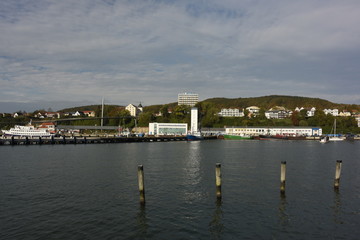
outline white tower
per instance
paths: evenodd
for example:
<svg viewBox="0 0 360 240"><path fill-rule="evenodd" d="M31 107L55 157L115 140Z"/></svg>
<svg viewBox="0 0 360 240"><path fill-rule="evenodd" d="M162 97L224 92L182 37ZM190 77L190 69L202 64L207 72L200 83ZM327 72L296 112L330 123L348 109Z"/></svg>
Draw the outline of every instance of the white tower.
<svg viewBox="0 0 360 240"><path fill-rule="evenodd" d="M191 133L193 134L198 132L199 131L198 126L198 109L196 107L192 107L194 108L191 108Z"/></svg>

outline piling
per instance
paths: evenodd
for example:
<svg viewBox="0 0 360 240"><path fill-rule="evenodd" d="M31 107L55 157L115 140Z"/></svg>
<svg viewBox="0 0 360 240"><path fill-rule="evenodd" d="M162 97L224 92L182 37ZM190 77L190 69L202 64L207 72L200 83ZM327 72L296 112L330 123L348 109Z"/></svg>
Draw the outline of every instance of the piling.
<svg viewBox="0 0 360 240"><path fill-rule="evenodd" d="M222 164L218 163L217 162L215 171L216 179L216 195L218 199L221 199L222 195L221 188L221 165Z"/></svg>
<svg viewBox="0 0 360 240"><path fill-rule="evenodd" d="M29 145L29 139L26 135L25 140L25 144L28 145Z"/></svg>
<svg viewBox="0 0 360 240"><path fill-rule="evenodd" d="M337 189L339 188L340 178L341 172L342 160L337 160L336 163L335 179L334 184L334 188Z"/></svg>
<svg viewBox="0 0 360 240"><path fill-rule="evenodd" d="M281 180L280 190L281 194L284 194L285 193L285 189L286 173L286 161L282 161L281 164L281 171L280 182Z"/></svg>
<svg viewBox="0 0 360 240"><path fill-rule="evenodd" d="M63 139L63 144L66 144L66 138L64 134Z"/></svg>
<svg viewBox="0 0 360 240"><path fill-rule="evenodd" d="M145 204L145 193L144 180L144 176L143 165L138 165L138 181L140 197L140 202L141 204Z"/></svg>
<svg viewBox="0 0 360 240"><path fill-rule="evenodd" d="M14 136L11 136L11 145L14 145L15 143Z"/></svg>
<svg viewBox="0 0 360 240"><path fill-rule="evenodd" d="M54 136L52 134L51 139L51 144L55 144Z"/></svg>
<svg viewBox="0 0 360 240"><path fill-rule="evenodd" d="M39 137L39 145L43 144L42 143L42 139L40 135Z"/></svg>

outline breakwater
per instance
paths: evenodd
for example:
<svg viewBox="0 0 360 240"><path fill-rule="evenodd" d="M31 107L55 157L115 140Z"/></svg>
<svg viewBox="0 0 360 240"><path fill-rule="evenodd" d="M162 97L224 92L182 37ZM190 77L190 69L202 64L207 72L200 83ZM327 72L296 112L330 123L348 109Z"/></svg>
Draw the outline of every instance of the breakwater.
<svg viewBox="0 0 360 240"><path fill-rule="evenodd" d="M99 135L95 136L91 135L69 136L63 136L57 137L51 136L53 137L5 137L0 139L0 145L31 145L54 144L90 144L113 143L120 143L143 142L156 142L179 141L185 141L187 140L185 136L158 136L136 137L120 137L112 135L108 135L102 136ZM204 141L205 140L217 139L217 136L208 136L204 137Z"/></svg>

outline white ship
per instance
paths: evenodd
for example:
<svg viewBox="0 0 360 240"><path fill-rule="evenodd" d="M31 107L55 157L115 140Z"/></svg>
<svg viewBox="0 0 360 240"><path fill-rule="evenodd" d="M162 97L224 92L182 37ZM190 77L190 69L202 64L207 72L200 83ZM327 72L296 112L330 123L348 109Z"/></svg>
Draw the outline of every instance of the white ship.
<svg viewBox="0 0 360 240"><path fill-rule="evenodd" d="M25 126L15 125L14 128L9 129L11 130L2 130L5 136L14 136L33 137L48 137L53 135L52 133L47 130L49 129L39 128L35 128L35 127L31 125Z"/></svg>

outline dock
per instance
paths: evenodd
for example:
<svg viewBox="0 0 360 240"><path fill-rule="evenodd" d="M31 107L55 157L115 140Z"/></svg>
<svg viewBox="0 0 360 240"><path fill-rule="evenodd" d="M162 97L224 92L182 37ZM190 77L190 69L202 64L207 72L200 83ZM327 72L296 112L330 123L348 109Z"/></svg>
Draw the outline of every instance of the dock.
<svg viewBox="0 0 360 240"><path fill-rule="evenodd" d="M111 135L100 136L100 135L95 136L93 135L66 136L65 136L37 137L6 137L0 138L0 145L39 145L70 144L91 144L114 143L123 143L146 142L160 142L183 141L187 141L186 136L156 136L134 137L122 137ZM217 139L217 136L208 136L204 137L204 141L205 140Z"/></svg>

